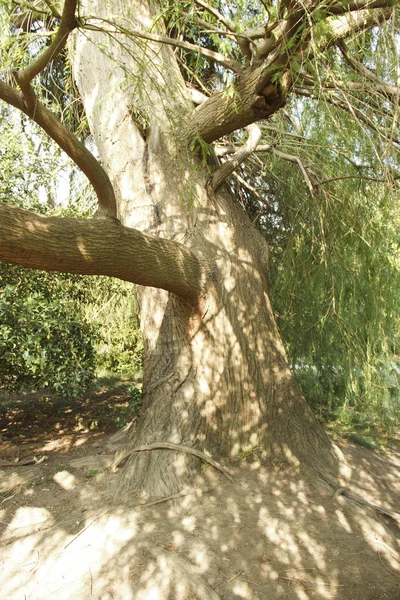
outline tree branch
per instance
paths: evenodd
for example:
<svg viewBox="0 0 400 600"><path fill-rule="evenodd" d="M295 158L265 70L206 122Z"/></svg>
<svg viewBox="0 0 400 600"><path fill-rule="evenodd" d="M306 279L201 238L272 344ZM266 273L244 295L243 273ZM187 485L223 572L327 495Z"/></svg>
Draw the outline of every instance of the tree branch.
<svg viewBox="0 0 400 600"><path fill-rule="evenodd" d="M229 30L224 30L219 27L212 25L203 19L196 15L192 17L193 22L201 26L204 32L208 32L215 33L218 35L233 38L236 42L240 48L244 56L248 58L252 58L253 54L253 50L256 51L256 46L254 41L252 38L248 37L242 32L237 33L237 32ZM188 18L192 16L188 14L190 13L185 13ZM263 35L264 33L264 29L262 29Z"/></svg>
<svg viewBox="0 0 400 600"><path fill-rule="evenodd" d="M60 26L53 41L29 66L24 69L19 71L15 74L17 81L25 95L26 89L30 98L31 96L29 89L32 80L37 75L60 53L65 46L69 35L77 26L77 22L75 18L75 13L77 0L65 0Z"/></svg>
<svg viewBox="0 0 400 600"><path fill-rule="evenodd" d="M84 274L113 276L136 284L164 289L188 300L195 301L202 291L202 278L204 271L198 258L184 246L176 242L154 237L123 226L113 219L103 220L68 218L41 215L4 203L0 203L0 260L42 270Z"/></svg>
<svg viewBox="0 0 400 600"><path fill-rule="evenodd" d="M214 172L210 179L209 184L214 191L218 189L222 184L256 148L261 136L261 129L255 124L251 124L246 128L249 134L246 143L235 152L232 157Z"/></svg>
<svg viewBox="0 0 400 600"><path fill-rule="evenodd" d="M345 43L342 40L337 43L337 45L346 61L353 70L358 74L364 77L376 85L374 89L388 97L391 101L399 103L400 101L400 87L387 84L385 82L369 69L363 65L363 63L355 59L348 54ZM352 88L348 89L356 89L356 84L351 81ZM363 85L361 82L359 85Z"/></svg>
<svg viewBox="0 0 400 600"><path fill-rule="evenodd" d="M60 53L65 46L69 34L77 25L75 14L77 0L65 0L60 25L53 41L28 67L15 73L15 77L22 91L23 96L12 86L0 81L0 99L12 105L22 111L40 126L69 156L88 178L94 189L98 199L99 211L99 216L116 217L117 213L116 201L114 191L107 174L95 158L77 138L68 129L64 127L54 114L45 107L38 99L31 84L33 78L46 68L51 60Z"/></svg>
<svg viewBox="0 0 400 600"><path fill-rule="evenodd" d="M287 161L297 164L304 178L312 196L315 195L314 187L315 187L309 176L305 167L299 156L286 153L276 149L272 144L257 144L250 152L262 153L269 152ZM233 151L235 147L218 147L216 151L217 156L222 156ZM226 162L213 176L218 174L228 163L229 165L231 161ZM236 152L239 154L243 147ZM245 158L251 153L249 152ZM247 183L245 187L249 187Z"/></svg>
<svg viewBox="0 0 400 600"><path fill-rule="evenodd" d="M326 8L328 14L337 15L341 15L347 12L359 11L368 10L388 8L393 8L394 4L392 0L371 0L367 1L357 0L352 0L354 1L339 3L335 3L330 6Z"/></svg>
<svg viewBox="0 0 400 600"><path fill-rule="evenodd" d="M287 161L292 162L297 164L305 180L310 191L311 196L314 197L315 193L314 192L314 186L299 156L286 153L280 151L272 147L272 152L277 156Z"/></svg>
<svg viewBox="0 0 400 600"><path fill-rule="evenodd" d="M274 85L262 85L266 77L271 78L273 71L266 72L266 67L262 64L246 69L231 86L213 94L209 99L198 106L193 112L187 122L183 132L185 137L190 140L197 135L202 137L208 144L230 133L260 120L266 119L273 114L286 103L286 97L282 89Z"/></svg>
<svg viewBox="0 0 400 600"><path fill-rule="evenodd" d="M333 44L350 36L351 34L363 31L387 20L392 14L392 9L385 3L384 7L378 7L374 10L366 10L360 9L353 12L346 10L336 16L331 16L322 21L315 26L315 37L318 38L318 48L321 52Z"/></svg>
<svg viewBox="0 0 400 600"><path fill-rule="evenodd" d="M231 32L236 33L236 29L234 25L230 20L225 17L216 9L210 6L202 0L194 0L194 3L203 8L213 16L223 25Z"/></svg>
<svg viewBox="0 0 400 600"><path fill-rule="evenodd" d="M61 18L62 16L56 7L55 7L53 2L50 2L50 0L44 0L46 4L49 8L53 16L57 18Z"/></svg>
<svg viewBox="0 0 400 600"><path fill-rule="evenodd" d="M339 176L323 180L315 184L317 188L328 183L329 183L341 180L350 179L358 179L361 181L368 181L380 183L388 183L388 179L385 179L360 175L342 175L344 176ZM398 180L400 179L400 175L393 177L394 181Z"/></svg>
<svg viewBox="0 0 400 600"><path fill-rule="evenodd" d="M206 95L200 91L193 87L188 84L186 84L187 94L190 99L194 104L199 105L208 100L209 96Z"/></svg>
<svg viewBox="0 0 400 600"><path fill-rule="evenodd" d="M225 67L237 73L244 69L242 64L219 53L195 44L160 35L133 29L128 29L118 24L113 23L107 19L101 19L94 17L88 17L84 23L84 28L105 32L104 28L95 24L97 22L106 23L113 28L112 34L123 34L131 37L135 37L158 43L163 44L196 52Z"/></svg>
<svg viewBox="0 0 400 600"><path fill-rule="evenodd" d="M12 87L0 81L0 99L12 105L23 112L39 125L68 155L82 171L86 176L92 185L98 198L99 210L100 216L105 216L116 217L116 201L114 191L108 176L97 160L77 138L69 130L64 127L54 114L45 107L36 99L34 106L27 106L21 93Z"/></svg>
<svg viewBox="0 0 400 600"><path fill-rule="evenodd" d="M387 84L383 82L374 84L368 87L362 82L350 81L342 82L342 84L326 81L321 81L319 90L336 90L344 92L369 92L367 93L375 92L384 96L392 102L400 103L400 87Z"/></svg>
<svg viewBox="0 0 400 600"><path fill-rule="evenodd" d="M335 98L331 93L324 96L317 94L312 88L303 88L295 86L294 90L296 94L316 100L323 100L334 106L351 114L357 119L365 124L368 128L377 133L387 142L390 144L395 144L400 146L400 137L391 137L386 133L369 118L366 115L360 108L344 102Z"/></svg>

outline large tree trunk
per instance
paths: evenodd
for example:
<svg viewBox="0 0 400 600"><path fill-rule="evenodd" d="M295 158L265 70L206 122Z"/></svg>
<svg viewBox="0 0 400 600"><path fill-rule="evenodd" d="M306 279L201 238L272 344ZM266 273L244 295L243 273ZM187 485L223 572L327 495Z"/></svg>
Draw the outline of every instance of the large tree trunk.
<svg viewBox="0 0 400 600"><path fill-rule="evenodd" d="M256 448L268 457L281 459L322 472L333 474L335 463L328 439L306 403L290 372L269 299L267 282L268 246L225 187L214 194L207 184L209 173L200 160L189 151L188 136L191 122L196 126L195 117L171 48L121 37L116 42L99 32L76 34L71 45L76 78L103 165L111 178L117 198L118 216L124 225L183 244L199 259L202 267L200 300L192 301L161 289L146 287L138 288L144 344L144 402L139 424L129 441L128 448L159 442L171 442L193 447L211 454L216 459L229 459ZM170 449L129 454L121 481L121 494L127 497L139 489L158 496L175 492L201 467L199 459ZM129 20L133 29L149 29L152 16L143 2L120 2L112 0L112 12ZM103 2L90 2L90 12L106 18L111 7L102 8Z"/></svg>

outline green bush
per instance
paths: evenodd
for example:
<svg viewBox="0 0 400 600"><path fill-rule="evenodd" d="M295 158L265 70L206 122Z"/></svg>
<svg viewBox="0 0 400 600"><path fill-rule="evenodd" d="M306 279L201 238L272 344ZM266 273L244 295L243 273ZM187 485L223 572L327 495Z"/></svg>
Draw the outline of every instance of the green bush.
<svg viewBox="0 0 400 600"><path fill-rule="evenodd" d="M127 401L124 406L120 407L119 415L115 419L115 423L118 428L122 428L139 415L141 409L143 396L144 391L136 386L130 386L127 390Z"/></svg>
<svg viewBox="0 0 400 600"><path fill-rule="evenodd" d="M142 338L139 325L138 312L133 285L116 279L97 277L90 280L87 294L85 298L83 310L85 317L97 334L95 344L97 373L102 376L116 375L121 378L136 379L142 374L142 355L143 351Z"/></svg>
<svg viewBox="0 0 400 600"><path fill-rule="evenodd" d="M115 279L38 271L0 263L0 388L11 390L32 389L45 386L61 394L70 396L79 394L87 388L95 373L130 378L140 376L142 365L142 345L133 286ZM97 206L95 195L83 174L62 154L60 149L31 122L8 106L1 106L0 111L0 125L2 170L0 174L0 202L9 202L36 212L67 217L88 217L93 215ZM68 181L68 206L59 200L64 192Z"/></svg>
<svg viewBox="0 0 400 600"><path fill-rule="evenodd" d="M0 385L5 389L15 391L22 388L47 387L66 396L76 395L86 389L93 379L95 366L95 356L93 344L93 331L79 316L74 302L63 297L49 299L38 285L36 292L8 284L0 288Z"/></svg>

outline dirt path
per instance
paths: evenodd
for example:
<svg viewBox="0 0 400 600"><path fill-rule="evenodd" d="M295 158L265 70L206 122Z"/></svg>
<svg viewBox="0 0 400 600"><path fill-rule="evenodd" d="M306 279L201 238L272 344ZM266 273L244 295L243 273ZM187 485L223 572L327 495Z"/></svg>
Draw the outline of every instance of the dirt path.
<svg viewBox="0 0 400 600"><path fill-rule="evenodd" d="M121 392L102 392L81 406L81 414L67 412L57 420L61 427L39 418L25 439L24 417L18 421L3 415L3 440L0 444L0 598L6 600L72 599L121 600L259 599L320 600L335 598L342 600L392 600L400 598L400 560L399 531L396 523L383 517L378 518L364 508L356 508L340 496L335 497L287 470L268 469L252 457L230 469L235 481L231 482L211 467L205 467L196 487L162 503L137 506L141 499L133 498L130 508L111 500L117 475L109 471L115 445L111 440L115 427L115 415L124 404ZM341 441L351 483L367 500L400 510L400 451L388 450L377 453ZM85 412L98 412L103 400L108 412L104 421L98 418L96 428ZM42 463L17 466L14 460L34 457Z"/></svg>

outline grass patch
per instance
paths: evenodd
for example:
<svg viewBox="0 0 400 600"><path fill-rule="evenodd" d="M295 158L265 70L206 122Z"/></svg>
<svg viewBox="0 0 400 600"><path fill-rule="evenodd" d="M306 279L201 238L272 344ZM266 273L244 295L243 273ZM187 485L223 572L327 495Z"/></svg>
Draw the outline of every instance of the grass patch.
<svg viewBox="0 0 400 600"><path fill-rule="evenodd" d="M382 446L379 441L379 439L374 438L370 436L358 433L347 433L344 437L350 441L358 445L375 451L380 450Z"/></svg>

